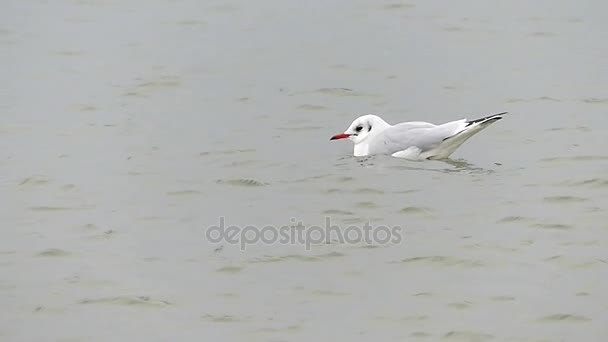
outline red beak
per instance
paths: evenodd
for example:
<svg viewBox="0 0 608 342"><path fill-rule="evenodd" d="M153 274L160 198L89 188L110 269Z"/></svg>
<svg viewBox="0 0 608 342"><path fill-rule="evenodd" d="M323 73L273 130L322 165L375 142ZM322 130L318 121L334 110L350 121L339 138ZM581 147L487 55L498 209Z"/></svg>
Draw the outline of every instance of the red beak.
<svg viewBox="0 0 608 342"><path fill-rule="evenodd" d="M335 140L348 138L352 135L351 134L341 133L339 134L337 134L330 138L330 140Z"/></svg>

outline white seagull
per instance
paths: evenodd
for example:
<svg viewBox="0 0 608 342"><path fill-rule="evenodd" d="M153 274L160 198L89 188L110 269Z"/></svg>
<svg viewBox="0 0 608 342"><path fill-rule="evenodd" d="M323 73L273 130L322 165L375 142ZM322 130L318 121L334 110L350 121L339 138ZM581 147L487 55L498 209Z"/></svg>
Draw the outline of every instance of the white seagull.
<svg viewBox="0 0 608 342"><path fill-rule="evenodd" d="M470 121L466 119L459 120L437 125L425 122L406 122L394 125L389 124L377 115L370 114L359 117L352 123L344 133L334 135L330 140L349 139L354 142L354 156L364 156L378 154L391 155L395 157L415 160L432 159L443 159L447 158L468 139L493 123L501 119L508 112L503 112L475 120Z"/></svg>

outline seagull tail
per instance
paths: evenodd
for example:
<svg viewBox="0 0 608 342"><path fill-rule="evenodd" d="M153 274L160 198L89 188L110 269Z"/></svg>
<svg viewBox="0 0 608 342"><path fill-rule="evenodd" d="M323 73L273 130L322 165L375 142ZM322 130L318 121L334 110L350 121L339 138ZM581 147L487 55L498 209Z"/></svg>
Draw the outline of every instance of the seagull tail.
<svg viewBox="0 0 608 342"><path fill-rule="evenodd" d="M509 112L504 112L491 115L478 119L464 122L465 125L462 130L446 138L442 142L431 155L430 159L441 159L446 158L450 155L460 146L471 137L495 122L503 118L502 117Z"/></svg>

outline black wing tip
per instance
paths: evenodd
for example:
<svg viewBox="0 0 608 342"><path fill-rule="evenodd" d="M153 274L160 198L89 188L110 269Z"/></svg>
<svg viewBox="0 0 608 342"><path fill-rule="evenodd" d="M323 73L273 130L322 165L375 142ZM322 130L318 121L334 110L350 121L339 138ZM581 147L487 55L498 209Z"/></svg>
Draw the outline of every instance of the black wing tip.
<svg viewBox="0 0 608 342"><path fill-rule="evenodd" d="M508 114L510 112L500 112L502 113L493 114L473 121L482 121L491 119L495 118L499 119L503 118L501 116Z"/></svg>
<svg viewBox="0 0 608 342"><path fill-rule="evenodd" d="M479 119L468 121L467 120L467 125L464 127L467 127L475 123L481 123L490 121L494 121L502 119L502 115L508 114L508 112L500 112L502 113L493 114Z"/></svg>

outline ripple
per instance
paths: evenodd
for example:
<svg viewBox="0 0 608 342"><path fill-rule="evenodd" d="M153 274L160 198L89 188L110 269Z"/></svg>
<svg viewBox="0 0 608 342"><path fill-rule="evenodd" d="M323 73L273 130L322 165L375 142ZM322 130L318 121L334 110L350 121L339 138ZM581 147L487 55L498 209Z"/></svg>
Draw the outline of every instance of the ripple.
<svg viewBox="0 0 608 342"><path fill-rule="evenodd" d="M442 28L443 31L450 32L461 32L465 30L463 27L455 26L449 26Z"/></svg>
<svg viewBox="0 0 608 342"><path fill-rule="evenodd" d="M136 85L135 87L140 88L155 88L174 87L178 86L181 84L178 79L177 77L170 77L164 80L153 81L143 82Z"/></svg>
<svg viewBox="0 0 608 342"><path fill-rule="evenodd" d="M348 211L336 209L328 209L330 210L326 210L322 211L322 214L329 215L354 215L355 213Z"/></svg>
<svg viewBox="0 0 608 342"><path fill-rule="evenodd" d="M104 304L113 305L130 306L137 305L153 307L161 307L165 306L172 305L170 302L163 300L153 300L148 296L117 296L115 297L106 297L91 299L86 298L80 301L79 300L79 304Z"/></svg>
<svg viewBox="0 0 608 342"><path fill-rule="evenodd" d="M455 160L448 159L444 160L432 160L437 164L424 163L420 161L410 161L413 163L392 165L388 168L399 170L433 172L437 172L447 174L491 174L496 172L495 170L487 169L480 167L475 167L474 165L462 160ZM422 167L418 167L413 165L422 165ZM419 164L412 164L417 163Z"/></svg>
<svg viewBox="0 0 608 342"><path fill-rule="evenodd" d="M305 104L303 104L299 106L296 108L303 110L312 111L316 111L325 110L328 108L321 105Z"/></svg>
<svg viewBox="0 0 608 342"><path fill-rule="evenodd" d="M391 192L394 194L406 194L420 192L420 190L418 189L408 189L406 190L399 190Z"/></svg>
<svg viewBox="0 0 608 342"><path fill-rule="evenodd" d="M580 100L581 102L593 104L608 103L608 98L585 98Z"/></svg>
<svg viewBox="0 0 608 342"><path fill-rule="evenodd" d="M329 296L333 297L338 296L344 296L349 295L348 293L344 292L340 292L329 290L315 290L311 292L312 295L317 296Z"/></svg>
<svg viewBox="0 0 608 342"><path fill-rule="evenodd" d="M320 88L312 91L308 91L298 92L291 94L291 96L297 95L314 94L319 94L333 96L360 96L373 97L378 95L371 94L355 91L349 88Z"/></svg>
<svg viewBox="0 0 608 342"><path fill-rule="evenodd" d="M211 322L218 323L229 323L244 322L249 320L249 318L241 316L242 317L227 314L221 315L217 315L207 314L200 317L203 319Z"/></svg>
<svg viewBox="0 0 608 342"><path fill-rule="evenodd" d="M388 316L386 315L379 315L371 317L375 320L380 321L381 321L398 323L416 321L424 321L429 319L429 316L425 315L418 315L401 317L401 318L397 317L393 315Z"/></svg>
<svg viewBox="0 0 608 342"><path fill-rule="evenodd" d="M251 153L257 151L254 149L230 149L226 150L208 151L199 153L200 156L219 155L227 155L243 153Z"/></svg>
<svg viewBox="0 0 608 342"><path fill-rule="evenodd" d="M592 130L588 127L584 126L580 126L576 127L559 127L549 128L544 131L552 131L550 132L557 131L569 131L588 132Z"/></svg>
<svg viewBox="0 0 608 342"><path fill-rule="evenodd" d="M587 240L585 241L569 241L561 243L560 245L565 246L599 246L600 244L601 243L597 240Z"/></svg>
<svg viewBox="0 0 608 342"><path fill-rule="evenodd" d="M334 193L344 193L345 191L341 189L333 188L329 189L328 188L325 192L329 194Z"/></svg>
<svg viewBox="0 0 608 342"><path fill-rule="evenodd" d="M315 256L308 256L292 254L293 255L279 256L268 256L250 261L252 263L269 263L289 261L294 260L298 261L311 262L320 261L321 259Z"/></svg>
<svg viewBox="0 0 608 342"><path fill-rule="evenodd" d="M413 332L408 336L418 338L424 338L432 336L431 334L424 332Z"/></svg>
<svg viewBox="0 0 608 342"><path fill-rule="evenodd" d="M180 191L175 191L167 192L167 195L172 196L182 196L197 195L202 194L202 192L195 190L184 190Z"/></svg>
<svg viewBox="0 0 608 342"><path fill-rule="evenodd" d="M574 259L574 258L563 255L557 255L551 257L545 258L544 261L554 263L563 266L571 268L588 268L598 266L598 265L604 267L607 262L602 259L598 259L582 261Z"/></svg>
<svg viewBox="0 0 608 342"><path fill-rule="evenodd" d="M254 165L259 164L260 162L256 160L249 160L245 159L245 160L234 161L229 163L224 164L221 166L228 168L235 168L250 167Z"/></svg>
<svg viewBox="0 0 608 342"><path fill-rule="evenodd" d="M326 94L335 95L350 95L353 93L353 89L345 88L320 88L314 91L314 92Z"/></svg>
<svg viewBox="0 0 608 342"><path fill-rule="evenodd" d="M381 190L377 189L369 188L358 188L360 189L356 189L354 192L358 194L384 194L385 192Z"/></svg>
<svg viewBox="0 0 608 342"><path fill-rule="evenodd" d="M341 218L342 223L345 224L363 224L370 221L368 220L370 219L359 217L349 217L347 218Z"/></svg>
<svg viewBox="0 0 608 342"><path fill-rule="evenodd" d="M370 249L374 249L388 247L385 245L377 245L369 244L365 244L363 245L359 245L355 246L355 248ZM358 243L362 242L363 239L359 239L361 240L355 241Z"/></svg>
<svg viewBox="0 0 608 342"><path fill-rule="evenodd" d="M390 10L397 10L401 9L414 8L415 6L414 4L400 3L393 3L391 4L387 4L382 7L383 9Z"/></svg>
<svg viewBox="0 0 608 342"><path fill-rule="evenodd" d="M226 293L221 293L217 295L218 297L227 298L231 298L235 299L240 298L240 295L238 293L230 292L224 292Z"/></svg>
<svg viewBox="0 0 608 342"><path fill-rule="evenodd" d="M82 239L93 240L107 240L111 238L116 233L112 230L107 230L103 232L104 233L88 236L89 237L85 237Z"/></svg>
<svg viewBox="0 0 608 342"><path fill-rule="evenodd" d="M427 315L414 315L412 316L407 316L402 318L401 320L404 321L424 321L429 319L429 316Z"/></svg>
<svg viewBox="0 0 608 342"><path fill-rule="evenodd" d="M70 191L76 188L76 185L72 184L66 184L62 186L61 189L66 191Z"/></svg>
<svg viewBox="0 0 608 342"><path fill-rule="evenodd" d="M46 206L36 206L28 208L33 211L65 211L74 209L75 208L66 207Z"/></svg>
<svg viewBox="0 0 608 342"><path fill-rule="evenodd" d="M70 50L61 50L53 52L55 53L55 54L63 56L79 56L83 54L83 52L82 51Z"/></svg>
<svg viewBox="0 0 608 342"><path fill-rule="evenodd" d="M81 225L79 228L86 230L93 231L98 230L99 228L98 226L92 223L88 223L88 224Z"/></svg>
<svg viewBox="0 0 608 342"><path fill-rule="evenodd" d="M519 216L506 216L497 221L497 223L502 223L521 222L528 222L534 220L531 218Z"/></svg>
<svg viewBox="0 0 608 342"><path fill-rule="evenodd" d="M71 253L64 250L55 248L50 248L52 249L47 249L37 254L38 256L43 257L64 257L69 256L72 254Z"/></svg>
<svg viewBox="0 0 608 342"><path fill-rule="evenodd" d="M532 227L544 229L561 230L566 230L574 228L571 225L555 223L538 223L533 225L532 226Z"/></svg>
<svg viewBox="0 0 608 342"><path fill-rule="evenodd" d="M506 102L508 103L527 102L544 101L559 102L562 100L546 96L545 96L540 97L527 99L519 98L515 98L507 99Z"/></svg>
<svg viewBox="0 0 608 342"><path fill-rule="evenodd" d="M39 306L35 308L33 312L36 313L55 314L59 314L61 315L66 313L68 309L64 308L48 307L41 306ZM3 336L1 332L0 336Z"/></svg>
<svg viewBox="0 0 608 342"><path fill-rule="evenodd" d="M545 197L544 200L545 202L556 203L562 203L583 202L588 200L588 199L580 197L564 195L565 196L553 196Z"/></svg>
<svg viewBox="0 0 608 342"><path fill-rule="evenodd" d="M325 259L329 259L333 258L346 256L346 254L339 252L334 252L336 251L318 255L319 258Z"/></svg>
<svg viewBox="0 0 608 342"><path fill-rule="evenodd" d="M128 97L146 97L145 95L134 91L129 91L124 93L123 92L123 96Z"/></svg>
<svg viewBox="0 0 608 342"><path fill-rule="evenodd" d="M254 330L253 331L253 332L258 333L271 333L290 332L294 332L299 331L303 328L299 325L289 325L289 326L281 328L265 327Z"/></svg>
<svg viewBox="0 0 608 342"><path fill-rule="evenodd" d="M472 303L466 302L453 302L455 303L451 303L447 304L447 307L458 310L462 310L470 308L472 305Z"/></svg>
<svg viewBox="0 0 608 342"><path fill-rule="evenodd" d="M217 269L216 272L223 273L237 273L241 272L244 268L240 266L224 266Z"/></svg>
<svg viewBox="0 0 608 342"><path fill-rule="evenodd" d="M262 182L252 179L231 179L229 180L217 180L216 183L219 184L223 184L235 186L248 187L260 187L265 186L270 184Z"/></svg>
<svg viewBox="0 0 608 342"><path fill-rule="evenodd" d="M555 33L551 32L540 31L538 32L534 32L529 34L529 36L534 37L551 37L556 35Z"/></svg>
<svg viewBox="0 0 608 342"><path fill-rule="evenodd" d="M538 161L541 162L546 162L565 161L593 161L604 160L608 160L608 156L604 156L584 155L580 155L582 156L562 157L557 157L543 158Z"/></svg>
<svg viewBox="0 0 608 342"><path fill-rule="evenodd" d="M429 208L409 206L410 207L405 207L399 210L399 213L408 214L431 214L433 210Z"/></svg>
<svg viewBox="0 0 608 342"><path fill-rule="evenodd" d="M27 177L25 178L21 181L19 183L20 186L27 185L40 185L49 183L49 179L45 177L39 176L30 176L32 177Z"/></svg>
<svg viewBox="0 0 608 342"><path fill-rule="evenodd" d="M451 331L442 336L442 340L456 340L460 341L479 342L487 341L493 339L493 335L482 333L471 331Z"/></svg>
<svg viewBox="0 0 608 342"><path fill-rule="evenodd" d="M280 183L304 183L312 181L316 181L332 176L332 174L321 174L323 175L318 175L301 178L292 180L284 181L280 181ZM340 189L328 189L327 191L328 193L332 191L332 190L341 191Z"/></svg>
<svg viewBox="0 0 608 342"><path fill-rule="evenodd" d="M579 315L567 314L552 314L554 315L550 315L542 317L538 319L539 321L550 322L573 322L590 321L591 319L584 316Z"/></svg>
<svg viewBox="0 0 608 342"><path fill-rule="evenodd" d="M409 264L420 264L433 265L446 266L451 267L451 266L474 267L481 267L485 265L481 262L476 260L468 259L460 259L452 257L444 256L424 256L422 257L415 257L403 259L396 263Z"/></svg>
<svg viewBox="0 0 608 342"><path fill-rule="evenodd" d="M592 178L594 179L590 179L578 181L569 181L564 183L564 185L571 186L589 186L604 187L608 186L608 179Z"/></svg>
<svg viewBox="0 0 608 342"><path fill-rule="evenodd" d="M367 208L371 209L380 207L376 204L377 203L366 201L362 202L359 202L355 204L356 207L361 208Z"/></svg>
<svg viewBox="0 0 608 342"><path fill-rule="evenodd" d="M261 258L257 258L249 262L251 263L268 263L290 261L315 262L321 261L338 257L342 257L346 255L339 252L330 252L325 254L315 255L308 255L292 254L281 256L266 256Z"/></svg>

